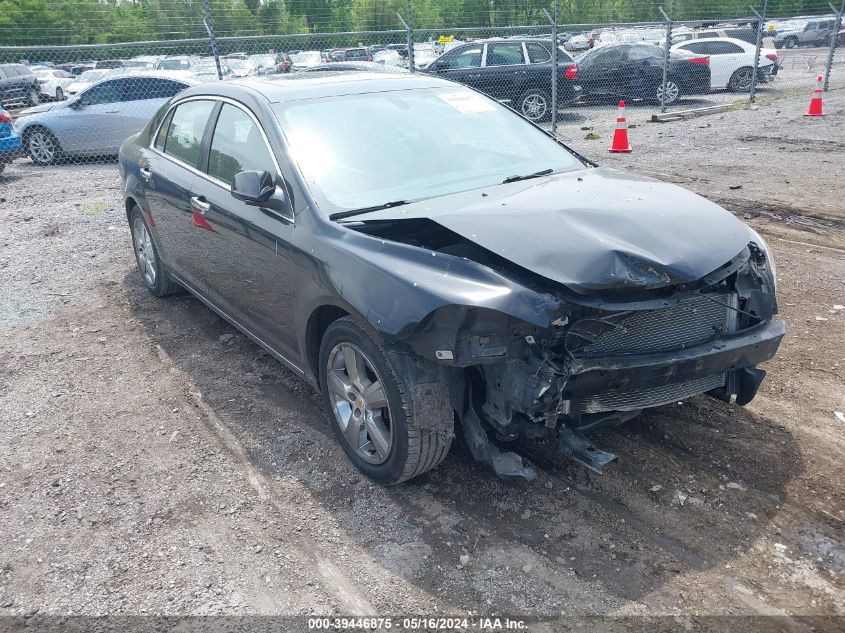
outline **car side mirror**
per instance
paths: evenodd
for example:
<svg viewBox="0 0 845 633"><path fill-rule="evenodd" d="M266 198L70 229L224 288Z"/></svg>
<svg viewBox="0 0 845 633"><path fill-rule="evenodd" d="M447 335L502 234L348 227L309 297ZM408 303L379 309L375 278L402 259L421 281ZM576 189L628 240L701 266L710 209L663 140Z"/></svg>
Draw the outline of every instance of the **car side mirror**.
<svg viewBox="0 0 845 633"><path fill-rule="evenodd" d="M293 209L284 188L276 185L273 176L267 170L254 170L236 173L231 188L231 194L234 198L243 202L248 205L259 207L263 210L271 211L274 217L278 217L284 221L290 223L294 221Z"/></svg>
<svg viewBox="0 0 845 633"><path fill-rule="evenodd" d="M449 62L447 61L439 61L435 63L433 67L435 71L439 72L445 70L449 69Z"/></svg>

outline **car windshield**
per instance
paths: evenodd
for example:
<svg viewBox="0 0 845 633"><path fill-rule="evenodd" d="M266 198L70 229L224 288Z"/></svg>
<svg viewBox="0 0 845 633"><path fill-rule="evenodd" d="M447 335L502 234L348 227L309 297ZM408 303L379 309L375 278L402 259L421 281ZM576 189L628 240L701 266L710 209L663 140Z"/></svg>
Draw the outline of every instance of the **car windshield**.
<svg viewBox="0 0 845 633"><path fill-rule="evenodd" d="M508 177L531 174L549 169L558 172L582 169L586 166L567 150L511 110L471 90L456 86L449 87L362 94L276 104L274 108L291 150L318 204L330 213L374 206L397 200L415 200L499 184Z"/></svg>

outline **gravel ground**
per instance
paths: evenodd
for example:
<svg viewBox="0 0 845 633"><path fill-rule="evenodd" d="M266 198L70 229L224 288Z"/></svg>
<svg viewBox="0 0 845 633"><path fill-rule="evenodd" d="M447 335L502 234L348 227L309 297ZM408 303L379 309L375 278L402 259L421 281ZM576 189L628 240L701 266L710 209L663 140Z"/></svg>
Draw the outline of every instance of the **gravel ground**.
<svg viewBox="0 0 845 633"><path fill-rule="evenodd" d="M781 309L790 330L757 399L747 408L731 407L703 397L658 409L598 438L599 445L621 456L601 477L564 462L547 463L535 482L500 482L459 444L439 469L406 485L388 489L369 483L345 460L309 387L188 295L157 301L142 288L133 262L114 161L42 169L18 160L0 179L0 614L246 614L505 613L551 617L587 615L671 615L686 627L699 615L782 615L789 630L806 630L794 617L845 615L845 468L842 461L845 426L832 412L845 410L842 387L845 370L845 305L844 151L845 90L827 95L825 119L805 119L806 95L676 124L645 124L646 110L630 109L632 155L606 154L613 122L593 126L601 141L588 141L576 120L560 129L578 150L602 162L677 181L728 206L765 235L777 255ZM821 620L815 630L834 630L837 621Z"/></svg>

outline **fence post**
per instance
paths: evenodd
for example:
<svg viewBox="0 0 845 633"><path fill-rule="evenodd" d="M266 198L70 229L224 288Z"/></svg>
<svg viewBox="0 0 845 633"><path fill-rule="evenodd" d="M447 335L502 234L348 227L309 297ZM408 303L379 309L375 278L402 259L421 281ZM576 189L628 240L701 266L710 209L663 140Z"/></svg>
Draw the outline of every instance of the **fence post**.
<svg viewBox="0 0 845 633"><path fill-rule="evenodd" d="M557 105L558 101L557 97L558 89L558 49L557 36L558 4L557 0L554 0L553 7L554 18L549 14L548 10L544 9L544 13L551 23L552 27L552 48L551 53L552 57L551 98L551 133L556 137L557 119L558 110Z"/></svg>
<svg viewBox="0 0 845 633"><path fill-rule="evenodd" d="M411 0L406 0L406 8L407 22L398 11L396 14L400 21L406 29L407 36L408 56L408 67L410 72L414 74L415 70L413 43L413 27L411 7Z"/></svg>
<svg viewBox="0 0 845 633"><path fill-rule="evenodd" d="M204 0L204 10L205 16L203 23L207 31L210 41L213 56L214 56L216 67L219 81L223 79L222 69L220 62L220 56L218 43L213 28L213 23L211 9L211 0Z"/></svg>
<svg viewBox="0 0 845 633"><path fill-rule="evenodd" d="M764 0L763 11L762 15L755 10L754 7L749 7L757 18L756 44L752 80L749 97L749 104L754 103L756 96L756 91L760 52L762 43L762 34L767 14L768 0Z"/></svg>
<svg viewBox="0 0 845 633"><path fill-rule="evenodd" d="M666 33L664 47L664 54L661 90L661 113L665 113L666 107L665 103L667 78L669 59L669 53L671 45L672 19L671 15L673 14L674 0L670 0L670 11L668 15L660 5L658 9L666 22Z"/></svg>
<svg viewBox="0 0 845 633"><path fill-rule="evenodd" d="M831 3L828 3L831 8L837 15L835 26L833 30L830 47L828 53L826 68L824 78L823 90L828 92L830 74L838 39L838 33L842 26L842 21L843 13L845 13L845 0L842 0L841 8L837 11L835 6Z"/></svg>

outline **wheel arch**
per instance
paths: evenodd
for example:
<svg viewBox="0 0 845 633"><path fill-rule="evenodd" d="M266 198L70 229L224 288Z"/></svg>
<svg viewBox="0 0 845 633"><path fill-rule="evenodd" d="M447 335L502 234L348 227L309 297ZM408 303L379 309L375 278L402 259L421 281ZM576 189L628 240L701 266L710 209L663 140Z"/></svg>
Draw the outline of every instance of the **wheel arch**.
<svg viewBox="0 0 845 633"><path fill-rule="evenodd" d="M307 369L314 378L319 387L319 358L321 343L326 331L331 324L337 320L352 315L349 311L335 304L325 303L314 308L311 312L306 323L305 332L304 350Z"/></svg>

